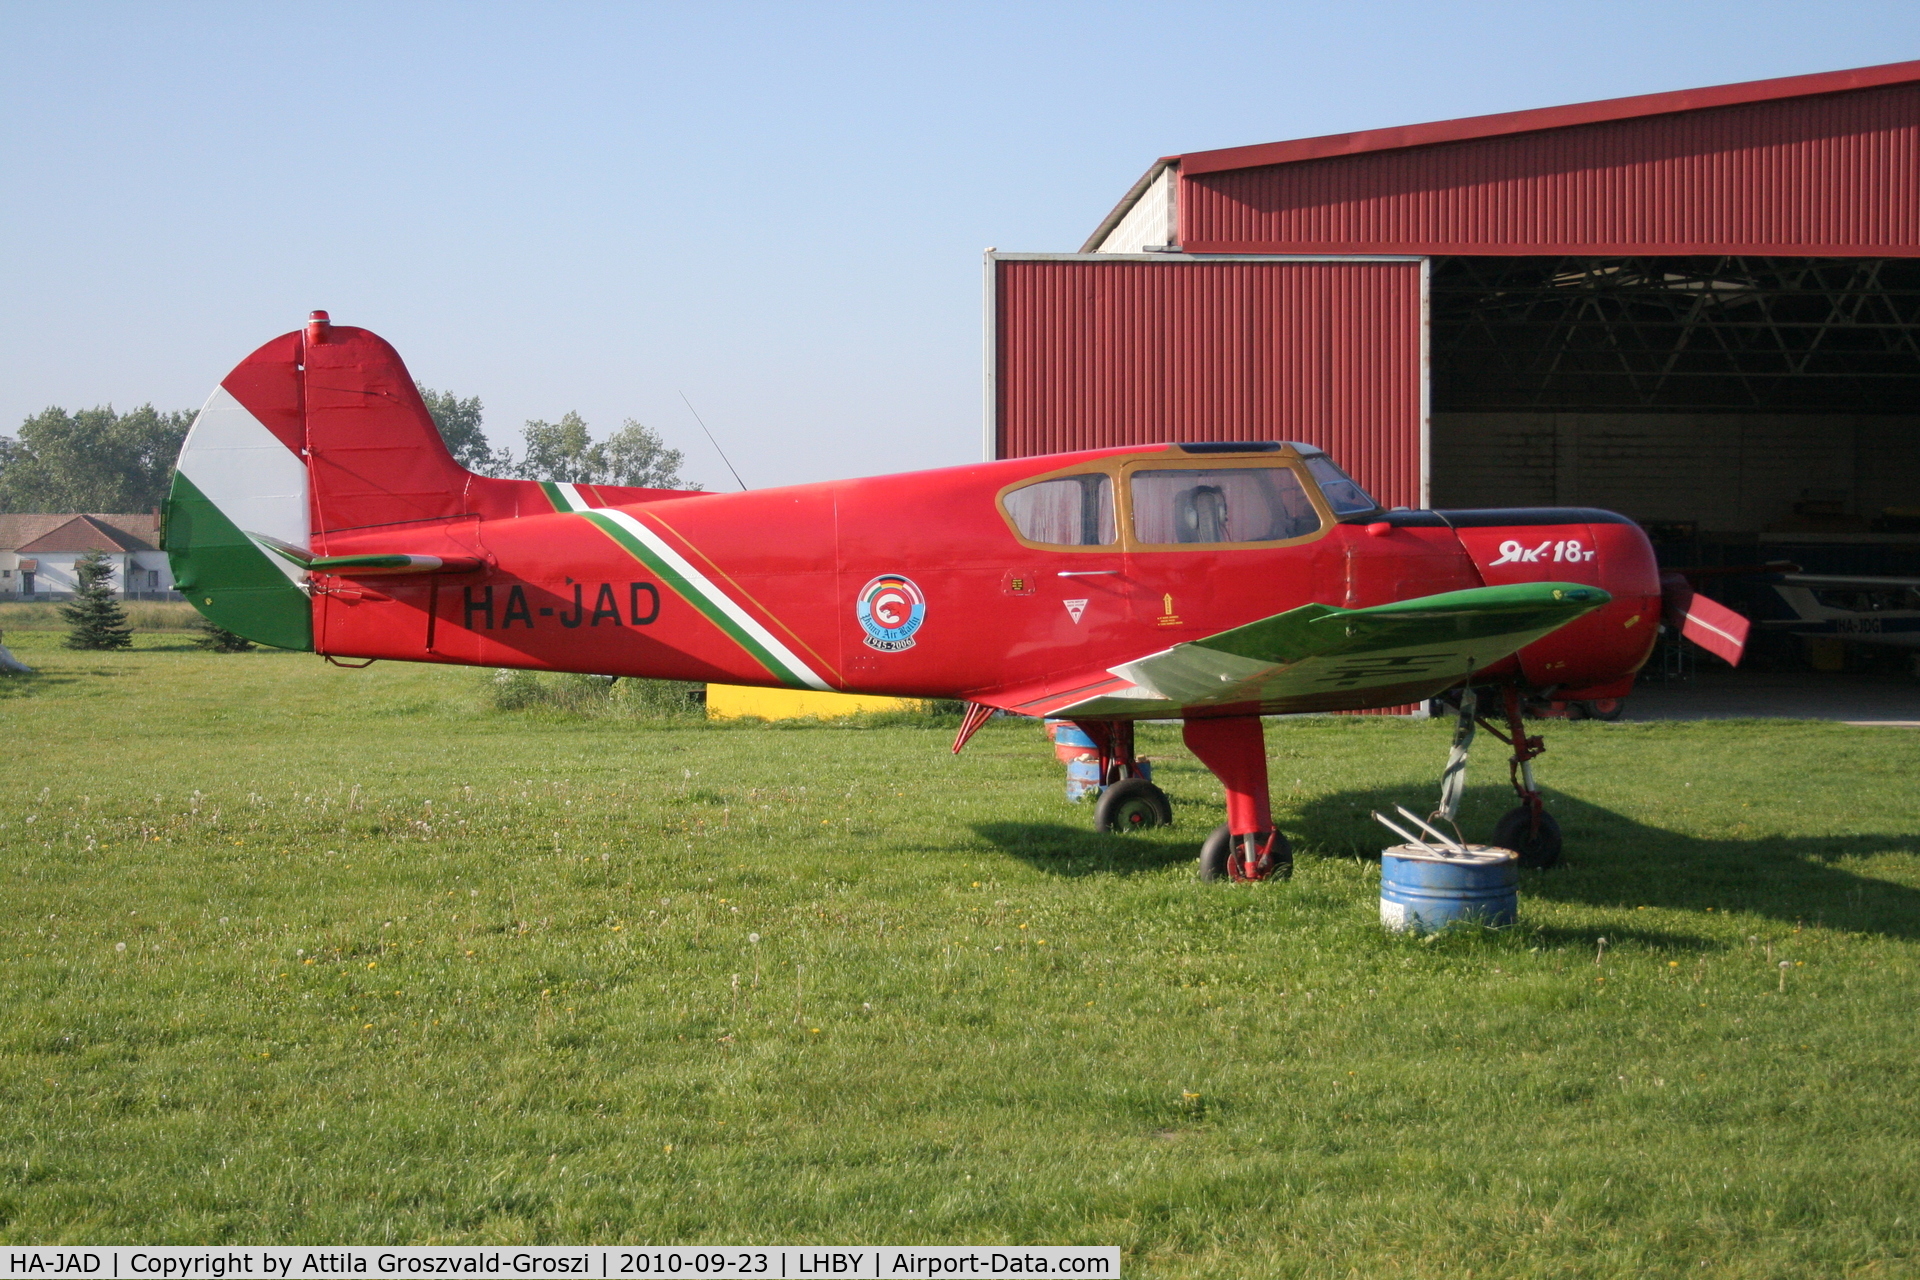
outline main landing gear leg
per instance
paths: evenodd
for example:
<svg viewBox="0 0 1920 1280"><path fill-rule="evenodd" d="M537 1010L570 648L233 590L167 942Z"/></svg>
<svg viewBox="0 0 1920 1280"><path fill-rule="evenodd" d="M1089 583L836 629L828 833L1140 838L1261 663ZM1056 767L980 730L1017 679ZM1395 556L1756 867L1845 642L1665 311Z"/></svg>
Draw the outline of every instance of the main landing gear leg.
<svg viewBox="0 0 1920 1280"><path fill-rule="evenodd" d="M1073 721L1097 745L1102 792L1095 808L1095 830L1101 832L1124 832L1172 825L1171 805L1164 792L1148 779L1135 752L1135 727L1132 721L1089 721Z"/></svg>
<svg viewBox="0 0 1920 1280"><path fill-rule="evenodd" d="M1532 761L1546 750L1543 738L1526 734L1519 687L1510 685L1501 689L1508 731L1504 732L1478 715L1474 691L1470 688L1463 690L1453 742L1443 779L1440 805L1434 816L1452 821L1456 817L1465 782L1465 766L1476 723L1512 747L1510 778L1521 803L1501 817L1494 827L1491 843L1517 852L1521 866L1540 868L1555 866L1561 857L1562 837L1556 820L1544 810L1543 800L1535 782Z"/></svg>
<svg viewBox="0 0 1920 1280"><path fill-rule="evenodd" d="M1228 822L1209 835L1201 850L1199 878L1243 880L1288 879L1292 872L1292 852L1286 837L1275 829L1271 814L1262 720L1256 715L1185 720L1183 733L1186 745L1221 781L1226 791Z"/></svg>

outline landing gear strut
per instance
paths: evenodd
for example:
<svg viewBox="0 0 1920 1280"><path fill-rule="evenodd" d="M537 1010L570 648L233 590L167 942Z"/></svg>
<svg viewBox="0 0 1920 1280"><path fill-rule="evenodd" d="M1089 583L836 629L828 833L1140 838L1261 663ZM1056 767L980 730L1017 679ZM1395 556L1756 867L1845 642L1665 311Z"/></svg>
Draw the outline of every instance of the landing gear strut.
<svg viewBox="0 0 1920 1280"><path fill-rule="evenodd" d="M1557 821L1544 810L1542 797L1535 783L1532 761L1546 750L1543 738L1526 733L1519 687L1509 684L1501 689L1508 732L1503 732L1478 714L1477 695L1471 685L1462 690L1450 755L1443 776L1440 805L1433 816L1454 824L1465 785L1465 768L1476 725L1511 747L1510 780L1521 802L1497 821L1490 842L1517 852L1522 867L1549 868L1560 862L1563 841Z"/></svg>
<svg viewBox="0 0 1920 1280"><path fill-rule="evenodd" d="M1228 822L1209 835L1201 850L1200 879L1264 880L1290 878L1293 864L1291 848L1285 836L1274 828L1271 814L1263 726L1258 714L1186 720L1182 732L1186 745L1221 781L1226 791Z"/></svg>

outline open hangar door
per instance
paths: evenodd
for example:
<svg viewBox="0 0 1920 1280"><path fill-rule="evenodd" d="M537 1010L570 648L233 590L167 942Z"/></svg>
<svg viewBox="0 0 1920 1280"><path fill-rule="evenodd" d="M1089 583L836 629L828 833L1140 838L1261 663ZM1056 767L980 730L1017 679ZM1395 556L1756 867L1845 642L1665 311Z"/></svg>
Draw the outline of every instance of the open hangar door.
<svg viewBox="0 0 1920 1280"><path fill-rule="evenodd" d="M1909 258L1435 256L1431 268L1431 495L1434 506L1580 505L1612 509L1644 523L1667 567L1732 568L1790 561L1811 575L1920 580L1920 260ZM1762 669L1914 671L1916 649L1895 642L1906 627L1920 628L1920 594L1910 586L1837 582L1784 592L1778 573L1700 576L1697 584L1757 620L1748 663ZM1825 617L1821 638L1789 630L1810 612Z"/></svg>

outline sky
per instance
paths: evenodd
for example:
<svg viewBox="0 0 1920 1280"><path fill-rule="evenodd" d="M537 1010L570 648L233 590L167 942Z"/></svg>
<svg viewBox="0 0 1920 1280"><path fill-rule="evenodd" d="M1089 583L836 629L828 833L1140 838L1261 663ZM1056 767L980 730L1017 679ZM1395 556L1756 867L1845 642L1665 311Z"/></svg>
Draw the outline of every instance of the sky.
<svg viewBox="0 0 1920 1280"><path fill-rule="evenodd" d="M969 462L982 450L982 250L1073 251L1158 155L1920 58L1920 4L1698 0L1486 3L543 4L97 4L0 0L0 435L47 406L195 408L241 357L318 309L387 337L426 385L482 399L495 443L516 444L522 422L578 410L599 435L635 418L685 452L684 477L715 489L734 483L681 397L697 410L750 488Z"/></svg>

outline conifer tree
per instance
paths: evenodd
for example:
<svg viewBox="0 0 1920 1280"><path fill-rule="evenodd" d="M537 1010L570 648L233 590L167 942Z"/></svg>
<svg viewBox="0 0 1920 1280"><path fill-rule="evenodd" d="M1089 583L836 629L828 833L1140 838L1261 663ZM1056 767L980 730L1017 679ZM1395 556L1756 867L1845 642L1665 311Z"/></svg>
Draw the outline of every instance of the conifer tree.
<svg viewBox="0 0 1920 1280"><path fill-rule="evenodd" d="M113 594L110 584L112 569L107 553L95 551L75 561L76 589L73 600L60 608L69 628L65 643L67 648L87 650L112 650L132 647L132 630L124 610Z"/></svg>
<svg viewBox="0 0 1920 1280"><path fill-rule="evenodd" d="M215 652L234 653L250 651L256 647L254 643L246 638L219 626L204 617L196 618L194 625L197 633L193 641L196 647Z"/></svg>

